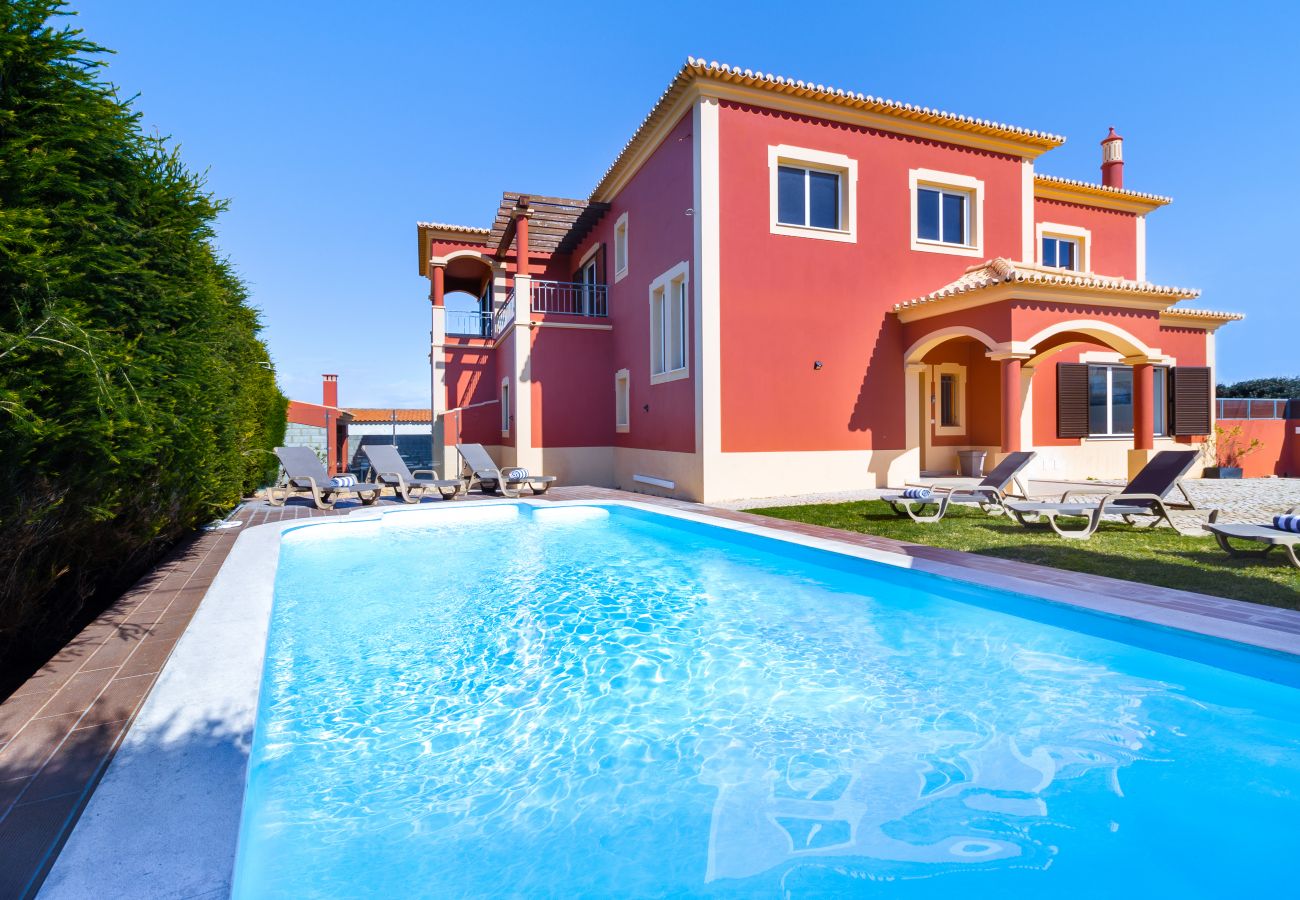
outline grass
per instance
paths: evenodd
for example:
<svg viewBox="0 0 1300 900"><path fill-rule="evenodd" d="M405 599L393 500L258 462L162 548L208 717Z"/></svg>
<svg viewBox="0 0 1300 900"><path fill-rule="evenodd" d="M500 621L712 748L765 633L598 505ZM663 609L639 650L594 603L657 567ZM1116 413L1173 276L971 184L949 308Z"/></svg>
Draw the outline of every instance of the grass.
<svg viewBox="0 0 1300 900"><path fill-rule="evenodd" d="M1292 609L1300 609L1300 571L1288 566L1277 552L1265 560L1228 558L1211 537L1184 536L1167 527L1149 529L1104 522L1088 542L1060 539L1044 525L1027 528L1004 516L991 517L972 507L951 508L940 523L919 524L895 515L883 501L858 502L751 509L747 512L899 540L1074 571L1105 576Z"/></svg>

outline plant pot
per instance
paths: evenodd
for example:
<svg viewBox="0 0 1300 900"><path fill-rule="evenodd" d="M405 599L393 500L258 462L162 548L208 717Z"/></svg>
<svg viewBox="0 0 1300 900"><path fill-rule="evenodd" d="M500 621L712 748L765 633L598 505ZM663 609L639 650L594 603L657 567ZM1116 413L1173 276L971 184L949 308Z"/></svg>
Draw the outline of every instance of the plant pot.
<svg viewBox="0 0 1300 900"><path fill-rule="evenodd" d="M986 456L986 451L970 450L957 451L960 474L965 477L982 477Z"/></svg>
<svg viewBox="0 0 1300 900"><path fill-rule="evenodd" d="M1203 477L1209 479L1241 479L1243 470L1239 467L1206 467L1203 473Z"/></svg>

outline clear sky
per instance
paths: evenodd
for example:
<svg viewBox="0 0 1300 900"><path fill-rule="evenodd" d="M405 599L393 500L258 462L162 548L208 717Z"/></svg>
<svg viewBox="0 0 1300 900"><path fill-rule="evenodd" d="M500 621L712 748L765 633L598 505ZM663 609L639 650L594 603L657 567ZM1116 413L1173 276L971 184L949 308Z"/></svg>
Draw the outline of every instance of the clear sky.
<svg viewBox="0 0 1300 900"><path fill-rule="evenodd" d="M251 285L283 388L293 398L320 402L320 372L339 373L341 403L352 406L423 406L429 403L427 282L417 276L416 220L489 226L502 190L585 198L688 55L1066 135L1068 142L1035 164L1044 173L1099 181L1100 141L1112 123L1125 138L1126 187L1173 196L1176 201L1148 218L1148 278L1202 289L1199 307L1246 312L1248 319L1219 331L1220 380L1300 373L1300 294L1295 236L1300 215L1300 50L1300 4L1284 3L882 3L808 4L405 2L268 3L237 0L76 0L77 22L97 42L116 50L107 76L136 100L148 128L174 137L191 167L208 170L212 191L232 201L220 224L220 245Z"/></svg>

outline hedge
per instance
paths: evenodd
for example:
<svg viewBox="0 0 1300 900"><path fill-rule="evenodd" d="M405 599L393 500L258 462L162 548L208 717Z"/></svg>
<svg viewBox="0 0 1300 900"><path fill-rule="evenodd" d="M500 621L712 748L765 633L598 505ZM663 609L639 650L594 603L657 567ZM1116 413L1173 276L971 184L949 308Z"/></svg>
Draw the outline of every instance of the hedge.
<svg viewBox="0 0 1300 900"><path fill-rule="evenodd" d="M283 439L285 408L246 288L214 246L214 222L223 208L165 139L142 133L138 113L99 77L104 51L68 25L63 3L52 0L0 0L0 688L48 654L178 540L275 476L272 448Z"/></svg>

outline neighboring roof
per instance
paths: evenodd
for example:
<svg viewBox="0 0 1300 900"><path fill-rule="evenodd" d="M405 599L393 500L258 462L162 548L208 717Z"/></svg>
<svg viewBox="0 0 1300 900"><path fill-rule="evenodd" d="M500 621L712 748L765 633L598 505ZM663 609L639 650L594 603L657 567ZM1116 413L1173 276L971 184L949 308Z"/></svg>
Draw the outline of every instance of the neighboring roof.
<svg viewBox="0 0 1300 900"><path fill-rule="evenodd" d="M398 424L427 424L431 422L431 410L427 407L411 409L377 408L350 408L346 411L352 415L352 424L390 424L394 421Z"/></svg>
<svg viewBox="0 0 1300 900"><path fill-rule="evenodd" d="M605 192L638 157L643 144L654 143L667 118L674 119L677 102L693 82L706 81L770 93L791 100L810 101L868 116L880 116L895 122L894 130L910 133L921 127L951 132L946 139L961 143L963 134L982 147L989 138L999 143L1022 148L1026 155L1034 156L1065 143L1063 136L896 101L834 87L688 57L686 64L681 68L591 194L591 200L606 199Z"/></svg>
<svg viewBox="0 0 1300 900"><path fill-rule="evenodd" d="M546 253L570 252L607 209L609 205L584 200L523 194L516 192L504 192L488 240L489 246L497 249L499 255L508 248L502 244L513 238L512 224L517 206L523 201L531 211L529 218L529 250Z"/></svg>
<svg viewBox="0 0 1300 900"><path fill-rule="evenodd" d="M433 231L442 231L461 234L486 236L490 233L490 229L477 227L444 223L426 222L417 222L417 228Z"/></svg>
<svg viewBox="0 0 1300 900"><path fill-rule="evenodd" d="M1035 196L1046 199L1053 199L1089 205L1097 205L1124 211L1144 214L1173 201L1169 197L1043 174L1035 173Z"/></svg>
<svg viewBox="0 0 1300 900"><path fill-rule="evenodd" d="M896 304L893 311L901 314L939 301L970 295L1011 284L1035 288L1059 289L1074 293L1081 291L1152 300L1151 308L1162 308L1183 299L1198 297L1200 292L1194 289L1158 285L1148 282L1078 273L1064 270L1011 261L1004 258L997 258L971 267L959 278L931 293Z"/></svg>
<svg viewBox="0 0 1300 900"><path fill-rule="evenodd" d="M1192 327L1201 327L1215 330L1228 322L1239 321L1245 318L1244 314L1237 313L1195 309L1177 308L1162 311L1160 315L1162 321L1166 321L1172 325L1185 324Z"/></svg>

